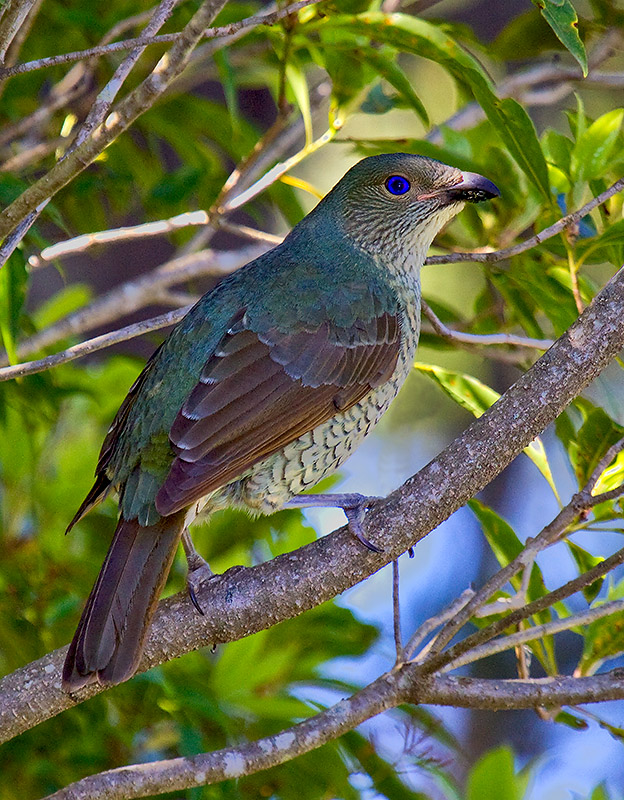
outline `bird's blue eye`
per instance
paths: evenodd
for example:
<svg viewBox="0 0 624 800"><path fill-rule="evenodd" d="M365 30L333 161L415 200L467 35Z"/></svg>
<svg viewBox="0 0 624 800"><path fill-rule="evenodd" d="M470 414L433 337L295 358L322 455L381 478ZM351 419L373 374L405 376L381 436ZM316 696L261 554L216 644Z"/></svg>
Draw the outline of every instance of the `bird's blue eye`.
<svg viewBox="0 0 624 800"><path fill-rule="evenodd" d="M392 175L386 181L386 187L391 194L396 195L402 195L408 192L410 188L410 182L405 178L398 175Z"/></svg>

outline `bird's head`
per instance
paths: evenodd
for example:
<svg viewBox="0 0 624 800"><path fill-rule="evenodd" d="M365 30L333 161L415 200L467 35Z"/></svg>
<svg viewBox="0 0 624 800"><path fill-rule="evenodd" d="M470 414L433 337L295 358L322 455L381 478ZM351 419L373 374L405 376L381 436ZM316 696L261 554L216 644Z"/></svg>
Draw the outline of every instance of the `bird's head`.
<svg viewBox="0 0 624 800"><path fill-rule="evenodd" d="M366 250L392 257L394 253L410 254L416 262L422 262L435 235L446 223L461 211L466 202L477 203L497 196L501 193L490 180L478 174L466 172L427 157L399 153L367 157L352 167L319 205L331 209L333 218L356 244Z"/></svg>

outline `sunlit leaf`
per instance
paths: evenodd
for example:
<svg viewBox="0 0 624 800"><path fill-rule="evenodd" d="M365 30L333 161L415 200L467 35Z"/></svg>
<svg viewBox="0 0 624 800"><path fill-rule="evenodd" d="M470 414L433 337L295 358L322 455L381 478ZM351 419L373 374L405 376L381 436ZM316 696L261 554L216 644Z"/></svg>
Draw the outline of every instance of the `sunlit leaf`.
<svg viewBox="0 0 624 800"><path fill-rule="evenodd" d="M481 416L485 411L499 399L500 394L472 376L444 369L433 365L416 362L414 368L434 380L445 392L454 401L477 417ZM535 465L547 481L558 501L559 497L545 450L541 438L537 437L523 451Z"/></svg>
<svg viewBox="0 0 624 800"><path fill-rule="evenodd" d="M602 176L607 168L616 143L624 115L624 109L616 109L604 114L589 126L577 140L571 156L571 171L575 180L591 180Z"/></svg>
<svg viewBox="0 0 624 800"><path fill-rule="evenodd" d="M587 76L588 70L587 57L584 45L580 38L578 30L578 16L570 0L531 0L538 8L560 41L579 63L583 72L583 76Z"/></svg>
<svg viewBox="0 0 624 800"><path fill-rule="evenodd" d="M507 746L502 746L484 754L471 769L468 775L466 787L466 800L484 800L484 798L497 798L501 800L521 800L520 789L515 771L513 751Z"/></svg>

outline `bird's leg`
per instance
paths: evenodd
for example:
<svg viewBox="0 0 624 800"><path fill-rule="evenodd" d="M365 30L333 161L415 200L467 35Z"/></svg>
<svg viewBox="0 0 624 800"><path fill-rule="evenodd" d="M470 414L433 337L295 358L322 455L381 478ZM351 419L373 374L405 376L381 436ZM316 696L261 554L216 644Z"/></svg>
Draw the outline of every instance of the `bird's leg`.
<svg viewBox="0 0 624 800"><path fill-rule="evenodd" d="M197 551L193 543L187 528L184 528L181 539L188 565L187 582L187 588L190 599L197 610L203 616L204 612L197 598L196 590L202 581L213 576L213 574L207 562Z"/></svg>
<svg viewBox="0 0 624 800"><path fill-rule="evenodd" d="M347 518L349 530L365 547L374 552L379 553L384 552L364 536L362 524L368 507L382 498L362 495L358 493L344 493L342 494L330 494L300 495L293 498L285 504L284 508L327 507L337 507L343 510Z"/></svg>

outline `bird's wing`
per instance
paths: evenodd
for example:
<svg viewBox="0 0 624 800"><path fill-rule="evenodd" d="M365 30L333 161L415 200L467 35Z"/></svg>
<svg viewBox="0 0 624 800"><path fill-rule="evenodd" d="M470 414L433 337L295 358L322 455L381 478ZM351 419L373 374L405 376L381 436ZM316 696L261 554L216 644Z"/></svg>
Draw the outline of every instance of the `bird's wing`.
<svg viewBox="0 0 624 800"><path fill-rule="evenodd" d="M246 314L242 310L204 367L200 377L175 419L169 435L176 458L156 498L156 507L161 516L174 513L239 476L252 466L359 401L373 388L386 382L394 372L400 348L400 317L385 312L366 320L356 320L350 327L341 327L325 321L317 325L301 326L295 333L283 333L275 327L259 333L251 330Z"/></svg>

